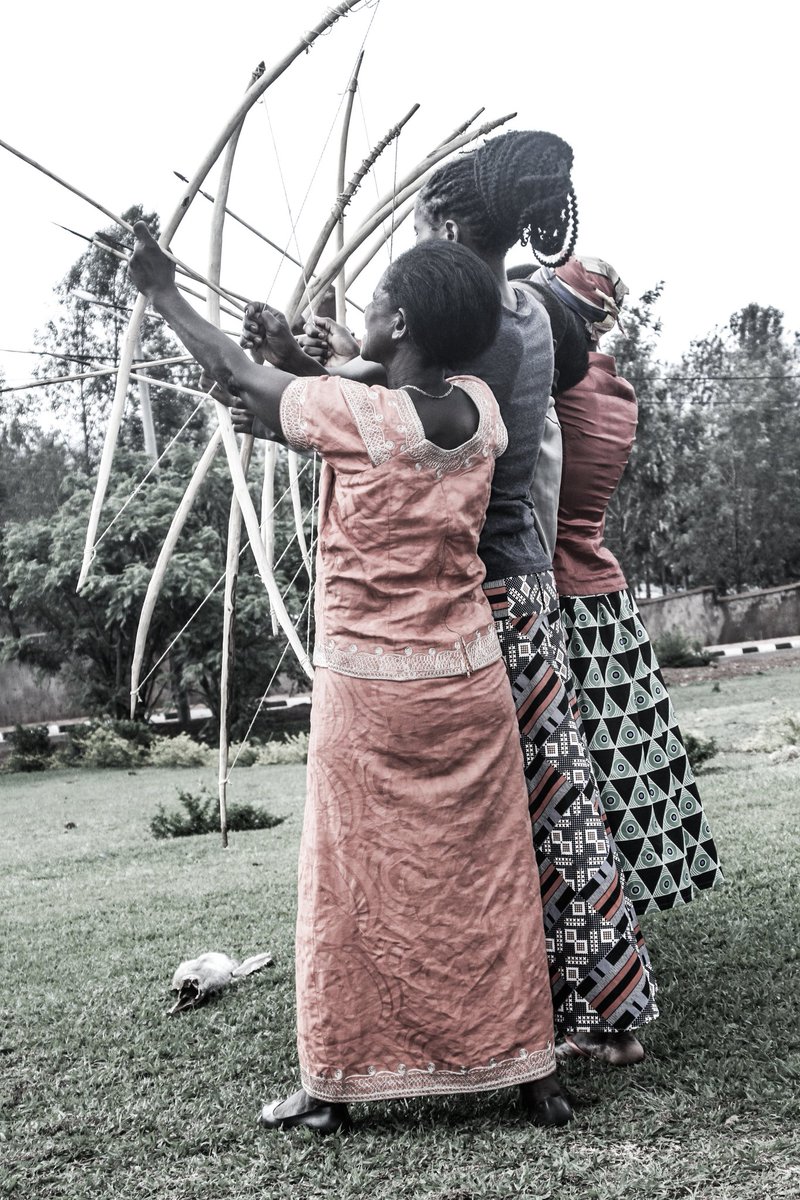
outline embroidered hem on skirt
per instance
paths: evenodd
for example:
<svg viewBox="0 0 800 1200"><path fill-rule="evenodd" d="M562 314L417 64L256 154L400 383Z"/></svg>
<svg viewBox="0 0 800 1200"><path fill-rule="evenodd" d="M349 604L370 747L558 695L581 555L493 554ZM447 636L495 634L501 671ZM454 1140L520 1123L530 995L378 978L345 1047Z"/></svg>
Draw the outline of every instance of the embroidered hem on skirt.
<svg viewBox="0 0 800 1200"><path fill-rule="evenodd" d="M440 1094L473 1093L518 1085L545 1077L556 1069L554 1046L550 1044L532 1054L523 1049L508 1059L490 1062L484 1066L462 1067L458 1069L440 1069L433 1063L422 1066L399 1064L396 1070L370 1068L366 1074L345 1076L340 1072L325 1076L313 1075L301 1068L302 1087L315 1098L330 1102L355 1102Z"/></svg>

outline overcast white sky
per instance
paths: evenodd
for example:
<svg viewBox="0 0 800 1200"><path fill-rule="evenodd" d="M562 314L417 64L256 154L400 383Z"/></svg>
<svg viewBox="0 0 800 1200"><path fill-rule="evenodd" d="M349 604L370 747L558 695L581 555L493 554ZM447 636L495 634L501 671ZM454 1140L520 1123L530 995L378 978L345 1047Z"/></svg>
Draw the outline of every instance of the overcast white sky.
<svg viewBox="0 0 800 1200"><path fill-rule="evenodd" d="M248 119L237 160L230 206L282 243L291 229L281 173L295 214L311 186L298 235L305 254L333 199L338 129L314 174L356 54L371 22L349 157L350 168L416 100L423 106L399 141L400 174L481 105L487 117L517 110L513 127L552 129L573 144L581 223L578 250L611 260L636 294L665 279L663 352L672 357L750 300L783 308L790 328L800 328L798 289L797 7L782 0L741 2L616 0L602 8L585 0L545 4L535 0L382 0L343 19L273 86ZM118 212L138 200L167 218L181 194L173 169L191 175L229 116L259 59L273 63L325 12L325 0L265 0L253 6L144 0L135 5L79 0L43 3L6 6L0 72L0 136ZM83 247L52 224L57 221L88 234L107 223L98 213L0 149L3 218L0 224L0 348L27 349L50 311L52 289ZM230 228L222 277L234 290L263 297L274 283L278 257L246 233ZM173 243L175 252L204 271L210 206L199 197ZM0 363L9 383L30 376L30 360L2 353ZM295 279L295 267L279 275L271 299L281 304ZM380 191L391 185L395 157L390 150L377 169ZM358 199L362 208L375 198L375 183L366 180ZM396 251L411 243L410 225L396 238ZM362 304L370 292L366 281L354 293Z"/></svg>

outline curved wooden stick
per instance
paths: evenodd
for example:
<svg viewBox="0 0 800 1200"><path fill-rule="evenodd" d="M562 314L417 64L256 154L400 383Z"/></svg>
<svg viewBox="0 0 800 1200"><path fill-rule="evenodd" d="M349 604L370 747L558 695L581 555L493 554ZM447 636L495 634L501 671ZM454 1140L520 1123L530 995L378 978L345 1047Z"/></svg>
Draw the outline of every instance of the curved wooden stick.
<svg viewBox="0 0 800 1200"><path fill-rule="evenodd" d="M345 246L317 274L316 281L308 286L308 296L311 303L327 288L351 255L375 230L385 220L391 216L392 209L403 203L420 188L428 176L440 161L464 145L490 132L513 118L517 114L513 113L486 123L474 131L467 131L452 141L438 147L419 163L398 185L397 194L393 190L385 194L373 208L354 235L345 242Z"/></svg>
<svg viewBox="0 0 800 1200"><path fill-rule="evenodd" d="M294 522L298 545L306 573L311 583L313 577L313 566L305 533L299 479L299 457L295 451L289 448L287 456L291 502Z"/></svg>
<svg viewBox="0 0 800 1200"><path fill-rule="evenodd" d="M278 620L307 676L313 679L313 668L309 657L286 610L283 598L267 562L263 543L261 539L258 516L249 493L239 457L239 450L229 411L217 401L216 408L234 487L258 570L266 588Z"/></svg>
<svg viewBox="0 0 800 1200"><path fill-rule="evenodd" d="M139 695L139 684L149 630L155 606L163 586L164 579L176 545L200 488L207 475L221 444L222 438L221 430L217 429L205 449L195 468L188 486L174 515L148 584L137 628L131 675L131 715L133 719Z"/></svg>
<svg viewBox="0 0 800 1200"><path fill-rule="evenodd" d="M295 47L248 89L228 122L219 134L188 185L159 239L162 248L167 248L204 180L245 115L277 78L329 28L356 6L361 0L342 0L331 8L317 25L302 37ZM78 591L83 587L91 565L100 516L110 478L112 462L126 403L129 373L139 329L146 306L146 298L140 295L133 307L121 354L116 388L109 419L88 526L81 570L78 582Z"/></svg>
<svg viewBox="0 0 800 1200"><path fill-rule="evenodd" d="M348 94L342 124L337 172L336 196L340 195L344 192L346 175L346 161L350 127L353 105L358 84L358 78L364 55L363 49L359 55L348 86ZM336 278L336 320L343 325L346 321L346 299L343 273ZM336 248L339 252L344 244L344 216L342 212L336 227Z"/></svg>
<svg viewBox="0 0 800 1200"><path fill-rule="evenodd" d="M287 305L286 314L291 324L305 301L306 296L310 299L311 277L336 225L342 218L346 208L364 177L380 155L399 135L405 125L419 109L419 104L414 104L401 120L389 130L364 159L350 180L347 186L337 198L330 213L306 262L304 268ZM317 287L315 295L320 291Z"/></svg>
<svg viewBox="0 0 800 1200"><path fill-rule="evenodd" d="M274 568L275 540L275 511L274 489L278 444L269 440L265 444L264 467L261 501L261 531L267 562L271 570ZM272 635L276 635L279 629L274 611L270 604L270 616Z"/></svg>

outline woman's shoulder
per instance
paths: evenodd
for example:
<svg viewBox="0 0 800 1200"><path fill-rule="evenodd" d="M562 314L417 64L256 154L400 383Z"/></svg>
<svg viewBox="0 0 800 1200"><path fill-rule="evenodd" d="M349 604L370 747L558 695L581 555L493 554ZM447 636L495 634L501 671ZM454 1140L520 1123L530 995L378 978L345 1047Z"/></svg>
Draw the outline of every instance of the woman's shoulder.
<svg viewBox="0 0 800 1200"><path fill-rule="evenodd" d="M446 378L448 383L452 383L455 387L459 388L478 401L495 402L494 394L488 384L481 378L475 375L467 373L459 374L448 374Z"/></svg>
<svg viewBox="0 0 800 1200"><path fill-rule="evenodd" d="M504 452L508 443L508 434L502 418L500 407L493 392L487 383L479 377L467 374L447 376L448 381L460 388L470 397L477 406L481 417L479 428L485 442L495 456Z"/></svg>
<svg viewBox="0 0 800 1200"><path fill-rule="evenodd" d="M369 464L378 465L391 457L396 442L387 431L390 424L391 398L397 394L384 387L372 385L338 376L314 376L295 379L284 391L281 403L281 423L288 445L299 450L315 450L340 471L355 471Z"/></svg>

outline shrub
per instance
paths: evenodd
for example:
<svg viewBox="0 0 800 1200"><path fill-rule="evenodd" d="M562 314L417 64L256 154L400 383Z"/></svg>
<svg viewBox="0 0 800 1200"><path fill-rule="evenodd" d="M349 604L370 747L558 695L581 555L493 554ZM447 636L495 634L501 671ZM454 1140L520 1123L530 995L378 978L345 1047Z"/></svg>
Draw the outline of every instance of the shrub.
<svg viewBox="0 0 800 1200"><path fill-rule="evenodd" d="M68 728L66 740L57 750L55 758L59 765L81 765L85 752L86 742L97 726L93 723L85 723L77 725L73 725Z"/></svg>
<svg viewBox="0 0 800 1200"><path fill-rule="evenodd" d="M207 766L213 762L213 750L195 741L187 733L181 733L174 737L156 737L150 749L146 760L149 765L168 767Z"/></svg>
<svg viewBox="0 0 800 1200"><path fill-rule="evenodd" d="M102 725L92 730L83 742L83 749L80 761L85 767L108 768L123 768L141 765L144 760L144 750L122 737L108 726Z"/></svg>
<svg viewBox="0 0 800 1200"><path fill-rule="evenodd" d="M259 748L255 745L251 743L246 743L241 746L234 744L229 747L229 763L233 764L235 759L236 767L249 767L255 765L259 760Z"/></svg>
<svg viewBox="0 0 800 1200"><path fill-rule="evenodd" d="M689 733L685 733L683 738L688 758L693 769L698 771L702 765L718 753L718 747L714 738L707 738Z"/></svg>
<svg viewBox="0 0 800 1200"><path fill-rule="evenodd" d="M178 800L184 811L168 813L161 804L149 826L153 835L157 839L175 838L216 832L219 828L219 814L216 800L203 787L198 794L178 790ZM248 803L230 803L227 808L227 818L228 830L232 832L270 828L282 823L284 818L276 817L265 810Z"/></svg>
<svg viewBox="0 0 800 1200"><path fill-rule="evenodd" d="M76 725L69 728L66 740L56 752L56 760L59 765L81 766L129 766L133 762L140 766L145 760L145 755L156 736L150 725L138 721L109 719ZM121 740L136 752L133 758L118 746ZM98 761L107 757L110 761Z"/></svg>
<svg viewBox="0 0 800 1200"><path fill-rule="evenodd" d="M786 744L794 746L800 746L800 715L787 714L781 724L781 731Z"/></svg>
<svg viewBox="0 0 800 1200"><path fill-rule="evenodd" d="M43 725L27 727L16 725L14 735L14 748L8 759L7 768L12 771L29 772L47 770L53 753L47 727Z"/></svg>
<svg viewBox="0 0 800 1200"><path fill-rule="evenodd" d="M653 646L660 666L673 668L707 666L713 659L696 640L690 640L681 630L669 630L653 642Z"/></svg>
<svg viewBox="0 0 800 1200"><path fill-rule="evenodd" d="M271 741L259 747L257 751L257 762L261 765L269 765L302 763L306 761L308 752L309 734L301 731L295 734L286 735L283 741Z"/></svg>
<svg viewBox="0 0 800 1200"><path fill-rule="evenodd" d="M149 750L157 739L157 734L153 727L144 721L124 720L119 719L104 722L104 725L125 740L145 750Z"/></svg>

